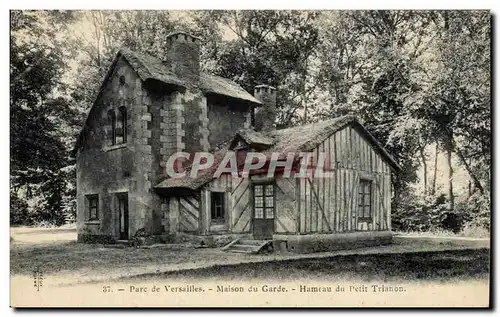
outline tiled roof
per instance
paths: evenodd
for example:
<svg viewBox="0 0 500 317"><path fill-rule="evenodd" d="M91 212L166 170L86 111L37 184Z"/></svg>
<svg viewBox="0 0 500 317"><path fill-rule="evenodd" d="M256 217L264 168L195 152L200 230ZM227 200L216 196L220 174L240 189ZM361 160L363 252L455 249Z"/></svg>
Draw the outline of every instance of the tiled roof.
<svg viewBox="0 0 500 317"><path fill-rule="evenodd" d="M186 83L175 75L166 64L156 57L146 54L133 51L124 47L119 52L131 65L143 81L152 79L163 82L170 85L185 87ZM213 94L231 97L256 104L261 104L258 100L236 83L228 79L213 75L208 74L201 72L200 77L199 87L205 94Z"/></svg>
<svg viewBox="0 0 500 317"><path fill-rule="evenodd" d="M333 134L347 126L351 125L360 127L362 132L375 149L381 154L397 172L400 168L389 153L384 148L358 121L354 116L342 116L332 119L285 129L269 131L265 132L248 129L241 130L236 134L235 139L239 137L243 139L250 147L256 149L270 158L272 152L276 152L285 156L289 153L294 153L298 159L299 152L307 152L312 150ZM158 184L155 188L159 189L176 188L187 188L192 190L196 190L212 180L215 173L222 159L231 146L230 146L214 152L214 163L211 168L199 172L196 178L189 177L189 168L186 177L178 179L173 178L167 179ZM229 145L235 145L234 139Z"/></svg>

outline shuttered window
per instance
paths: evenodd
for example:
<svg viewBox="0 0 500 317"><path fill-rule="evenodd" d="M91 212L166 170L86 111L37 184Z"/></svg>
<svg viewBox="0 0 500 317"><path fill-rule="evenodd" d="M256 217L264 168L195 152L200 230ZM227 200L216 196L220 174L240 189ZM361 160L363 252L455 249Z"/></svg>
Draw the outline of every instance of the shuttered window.
<svg viewBox="0 0 500 317"><path fill-rule="evenodd" d="M372 220L372 182L368 180L361 180L360 183L358 197L358 219L362 221Z"/></svg>
<svg viewBox="0 0 500 317"><path fill-rule="evenodd" d="M87 201L88 211L88 220L98 220L99 215L98 208L98 195L87 195L86 197Z"/></svg>

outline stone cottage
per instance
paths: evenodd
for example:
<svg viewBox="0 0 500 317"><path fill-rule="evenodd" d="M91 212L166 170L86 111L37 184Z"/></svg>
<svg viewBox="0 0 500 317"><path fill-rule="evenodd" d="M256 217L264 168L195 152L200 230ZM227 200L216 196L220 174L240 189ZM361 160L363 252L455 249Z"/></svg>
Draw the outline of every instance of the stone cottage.
<svg viewBox="0 0 500 317"><path fill-rule="evenodd" d="M370 244L390 242L390 225L391 173L400 169L395 161L365 128L353 117L342 117L310 125L282 130L274 130L276 92L273 87L262 85L256 87L253 96L232 81L200 72L200 39L178 31L167 36L167 55L158 58L124 49L117 54L105 78L76 144L74 153L77 159L77 206L78 240L85 242L112 242L129 239L141 228L149 235L189 236L203 244L211 244L215 237L225 236L237 250L238 242L255 239L276 242L277 247L306 252L340 247L338 241L359 241ZM192 153L212 151L218 157L225 151L279 153L311 152L317 158L320 151L329 157L327 169L335 175L328 179L301 178L289 179L276 175L270 178L255 172L247 178L224 175L214 178L212 169L208 169L195 178L173 179L164 174L165 165L171 155L181 151ZM298 163L303 158L297 155L292 159Z"/></svg>

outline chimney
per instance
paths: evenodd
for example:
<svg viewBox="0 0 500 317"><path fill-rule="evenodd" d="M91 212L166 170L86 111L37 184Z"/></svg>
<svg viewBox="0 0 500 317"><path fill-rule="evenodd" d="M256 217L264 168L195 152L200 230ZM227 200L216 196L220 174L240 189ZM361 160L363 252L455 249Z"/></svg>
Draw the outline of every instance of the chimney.
<svg viewBox="0 0 500 317"><path fill-rule="evenodd" d="M201 40L199 38L184 32L174 32L167 35L167 51L166 62L170 65L172 70L180 79L187 80L195 84L199 80L200 72L200 46Z"/></svg>
<svg viewBox="0 0 500 317"><path fill-rule="evenodd" d="M262 107L257 107L255 110L255 131L269 131L275 129L276 109L276 88L268 85L259 85L254 88L254 97L262 103Z"/></svg>

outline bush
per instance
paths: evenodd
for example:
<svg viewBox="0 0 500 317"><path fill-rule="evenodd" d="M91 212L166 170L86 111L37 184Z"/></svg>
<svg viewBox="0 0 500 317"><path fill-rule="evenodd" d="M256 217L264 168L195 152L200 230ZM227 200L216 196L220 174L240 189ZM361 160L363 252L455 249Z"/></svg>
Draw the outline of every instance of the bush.
<svg viewBox="0 0 500 317"><path fill-rule="evenodd" d="M410 194L402 198L397 208L393 210L392 223L394 230L399 231L423 231L442 232L443 230L457 234L461 232L467 231L467 235L473 234L469 230L489 230L490 220L490 205L489 196L476 194L468 198L461 196L457 197L454 210L450 211L448 208L448 200L444 194L423 197Z"/></svg>
<svg viewBox="0 0 500 317"><path fill-rule="evenodd" d="M455 209L456 211L467 215L467 221L468 231L475 227L479 230L486 230L489 232L490 228L491 216L491 205L489 193L482 195L476 192L470 197L465 197L457 199Z"/></svg>
<svg viewBox="0 0 500 317"><path fill-rule="evenodd" d="M31 186L31 188L26 187L16 190L11 188L10 193L10 225L17 225L47 227L51 227L74 223L76 219L76 201L74 196L50 193L35 186Z"/></svg>
<svg viewBox="0 0 500 317"><path fill-rule="evenodd" d="M19 198L16 192L11 190L10 193L10 221L11 225L31 225L32 221L29 216L28 208L28 204L23 200Z"/></svg>
<svg viewBox="0 0 500 317"><path fill-rule="evenodd" d="M396 230L405 231L428 231L440 228L442 223L448 217L448 213L445 196L441 195L436 197L431 196L423 197L412 195L406 195L398 205L397 209L393 210L392 221L393 228Z"/></svg>
<svg viewBox="0 0 500 317"><path fill-rule="evenodd" d="M488 238L490 237L490 233L489 228L487 230L486 228L482 226L478 226L471 222L470 223L466 223L464 227L460 233L460 236L478 238Z"/></svg>

